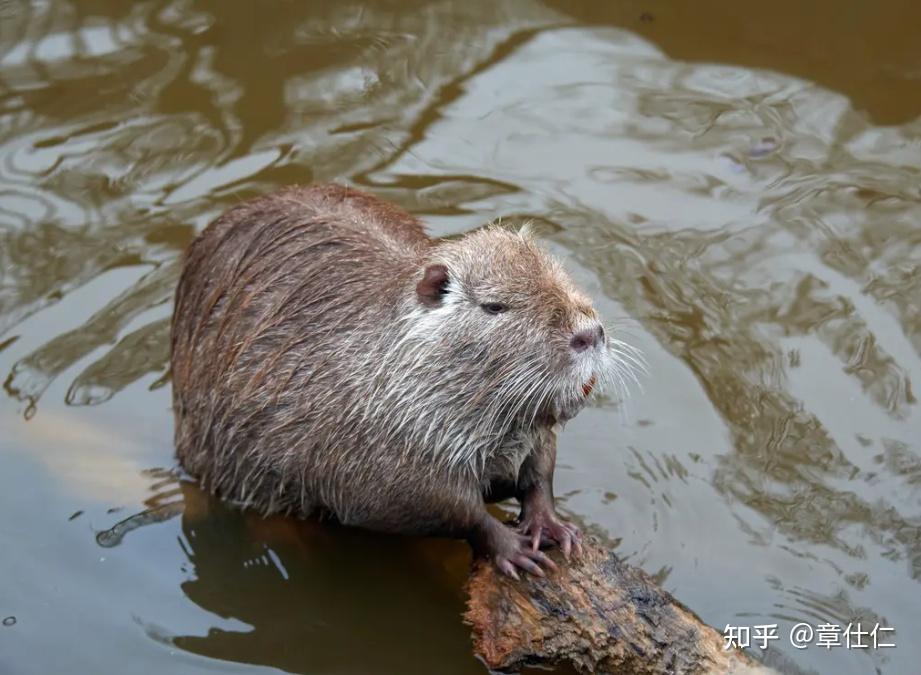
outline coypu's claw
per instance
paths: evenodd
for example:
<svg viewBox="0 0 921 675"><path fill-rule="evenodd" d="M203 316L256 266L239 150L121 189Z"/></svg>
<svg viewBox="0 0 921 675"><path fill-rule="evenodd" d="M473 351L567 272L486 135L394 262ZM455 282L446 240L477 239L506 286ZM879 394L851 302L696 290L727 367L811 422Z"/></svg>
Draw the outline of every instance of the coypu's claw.
<svg viewBox="0 0 921 675"><path fill-rule="evenodd" d="M506 554L502 553L494 555L494 561L499 570L505 574L517 580L519 576L516 567L524 570L536 576L545 577L544 567L554 571L558 568L555 563L542 552L532 547L527 537L516 535L518 545L517 549Z"/></svg>
<svg viewBox="0 0 921 675"><path fill-rule="evenodd" d="M513 529L504 525L490 516L485 525L486 536L478 539L474 538L471 542L474 547L475 553L491 560L502 573L514 579L519 579L519 571L523 570L537 576L544 577L547 570L555 571L558 567L546 554L532 547L530 538L518 533Z"/></svg>
<svg viewBox="0 0 921 675"><path fill-rule="evenodd" d="M536 551L539 547L557 544L567 559L573 551L577 556L581 556L581 533L578 527L562 519L551 509L541 509L524 515L519 526L519 532L529 537L532 549Z"/></svg>

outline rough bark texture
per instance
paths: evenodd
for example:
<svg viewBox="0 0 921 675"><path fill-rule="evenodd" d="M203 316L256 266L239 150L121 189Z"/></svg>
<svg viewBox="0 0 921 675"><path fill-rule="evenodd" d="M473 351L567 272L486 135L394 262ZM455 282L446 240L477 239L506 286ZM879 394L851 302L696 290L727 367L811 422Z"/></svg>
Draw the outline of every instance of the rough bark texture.
<svg viewBox="0 0 921 675"><path fill-rule="evenodd" d="M547 578L528 577L518 582L497 573L493 565L480 564L468 580L469 601L465 619L473 628L475 653L493 670L510 670L529 664L571 664L578 672L654 674L695 673L774 673L738 651L724 651L722 634L710 627L658 585L643 571L624 563L594 540L587 540L580 560L565 563L556 552L552 555L561 569Z"/></svg>

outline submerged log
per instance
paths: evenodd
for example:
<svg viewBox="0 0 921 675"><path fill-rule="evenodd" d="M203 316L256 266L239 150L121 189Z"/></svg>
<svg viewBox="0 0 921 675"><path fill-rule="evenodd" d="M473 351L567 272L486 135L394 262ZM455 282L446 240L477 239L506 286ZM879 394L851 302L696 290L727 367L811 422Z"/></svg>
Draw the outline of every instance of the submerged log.
<svg viewBox="0 0 921 675"><path fill-rule="evenodd" d="M507 578L489 564L478 564L467 584L469 597L465 620L472 626L475 652L492 670L512 670L527 665L560 665L568 663L580 673L630 673L648 675L683 673L773 673L738 650L724 651L722 634L702 622L696 615L661 588L645 572L622 562L614 553L602 547L594 538L584 542L581 558L565 563L557 551L551 554L560 570L544 578L529 576L518 581Z"/></svg>

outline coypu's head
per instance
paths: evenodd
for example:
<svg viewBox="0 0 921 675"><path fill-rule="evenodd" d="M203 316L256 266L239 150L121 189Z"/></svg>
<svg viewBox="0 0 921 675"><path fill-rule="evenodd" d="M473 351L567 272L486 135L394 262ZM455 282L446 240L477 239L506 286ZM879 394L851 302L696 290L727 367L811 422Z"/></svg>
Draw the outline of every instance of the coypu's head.
<svg viewBox="0 0 921 675"><path fill-rule="evenodd" d="M621 387L642 359L638 352L616 338L603 325L590 299L577 288L560 264L525 232L513 232L492 225L455 240L441 241L433 250L418 278L410 332L429 344L429 357L453 366L443 371L445 378L467 378L455 398L471 416L476 405L482 422L493 433L503 433L511 426L564 421L575 416L591 393L613 384Z"/></svg>

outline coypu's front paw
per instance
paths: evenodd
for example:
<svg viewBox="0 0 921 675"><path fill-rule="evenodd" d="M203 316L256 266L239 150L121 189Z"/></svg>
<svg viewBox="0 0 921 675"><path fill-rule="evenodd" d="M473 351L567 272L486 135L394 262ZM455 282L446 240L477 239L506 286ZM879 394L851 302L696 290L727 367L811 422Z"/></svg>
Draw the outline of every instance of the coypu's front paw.
<svg viewBox="0 0 921 675"><path fill-rule="evenodd" d="M510 535L493 554L492 558L498 569L505 574L515 579L519 579L517 569L524 570L536 576L545 576L544 568L556 570L556 564L545 554L536 548L532 547L530 539L509 529L508 534Z"/></svg>
<svg viewBox="0 0 921 675"><path fill-rule="evenodd" d="M578 527L560 518L552 508L539 508L530 510L522 516L518 529L521 534L529 538L530 544L533 550L538 550L540 546L558 545L568 560L572 551L581 556L581 533Z"/></svg>

